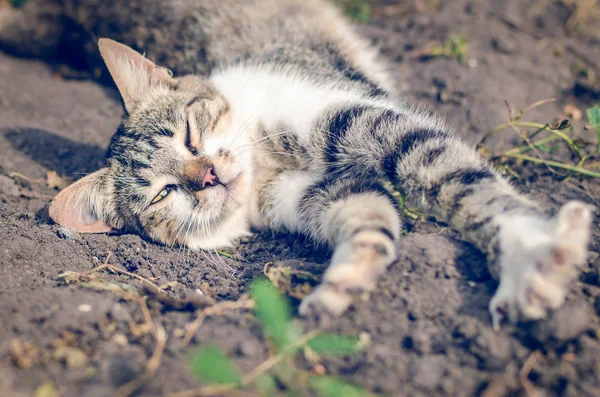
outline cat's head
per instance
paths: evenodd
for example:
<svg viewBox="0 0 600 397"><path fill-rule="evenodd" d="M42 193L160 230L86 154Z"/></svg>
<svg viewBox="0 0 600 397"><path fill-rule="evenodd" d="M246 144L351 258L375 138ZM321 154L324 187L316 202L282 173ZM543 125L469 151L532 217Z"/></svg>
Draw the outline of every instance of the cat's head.
<svg viewBox="0 0 600 397"><path fill-rule="evenodd" d="M236 216L244 223L241 213L248 196L251 162L246 140L239 131L233 128L230 106L224 97L207 81L195 76L173 77L169 71L156 65L129 47L108 39L100 39L99 44L100 52L121 94L126 112L123 122L112 138L107 155L106 167L83 178L59 193L50 206L50 216L58 223L81 232L104 232L117 229L135 232L167 244L180 244L198 248L206 248L224 245L235 228L246 225L236 225Z"/></svg>

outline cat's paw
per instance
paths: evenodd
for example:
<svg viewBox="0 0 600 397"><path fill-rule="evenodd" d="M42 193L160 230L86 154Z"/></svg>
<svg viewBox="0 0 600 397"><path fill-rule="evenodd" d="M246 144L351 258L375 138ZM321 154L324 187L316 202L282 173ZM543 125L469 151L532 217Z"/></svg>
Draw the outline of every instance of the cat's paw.
<svg viewBox="0 0 600 397"><path fill-rule="evenodd" d="M387 267L396 259L395 248L391 239L386 235L377 231L363 231L358 233L349 240L336 248L331 263L324 276L322 284L316 288L314 292L303 300L299 309L300 315L305 315L313 310L330 312L335 315L340 315L350 306L355 299L364 295L375 287L378 279L385 271Z"/></svg>
<svg viewBox="0 0 600 397"><path fill-rule="evenodd" d="M508 216L499 220L500 228L501 253L499 258L501 270L499 286L489 306L494 329L498 330L504 320L514 323L520 320L534 320L544 318L550 310L557 309L564 301L568 290L568 286L577 276L577 267L582 265L586 260L592 217L592 207L580 202L573 201L565 204L554 219L547 221L526 216Z"/></svg>

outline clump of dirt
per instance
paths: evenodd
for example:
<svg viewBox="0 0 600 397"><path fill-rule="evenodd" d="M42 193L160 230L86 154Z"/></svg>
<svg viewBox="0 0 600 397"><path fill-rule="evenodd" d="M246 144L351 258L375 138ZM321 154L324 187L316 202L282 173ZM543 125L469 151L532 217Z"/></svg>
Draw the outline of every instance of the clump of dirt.
<svg viewBox="0 0 600 397"><path fill-rule="evenodd" d="M54 65L0 55L0 395L32 395L37 388L55 389L63 396L109 396L145 372L149 358L160 348L165 348L157 371L143 386L138 395L160 395L197 386L185 361L194 347L213 341L222 348L243 372L251 369L267 357L268 350L254 316L243 305L208 316L186 345L186 329L206 304L243 299L250 280L261 275L266 262L293 264L295 269L320 275L327 263L327 252L318 251L301 236L262 234L246 240L225 256L216 252L202 253L156 245L133 235L79 235L49 222L46 206L57 190L48 188L49 177L77 177L101 167L107 142L119 123L121 108L112 90L90 81L69 81L54 73ZM399 260L383 278L370 300L359 304L338 320L325 316L297 320L307 329L321 327L349 334L369 333L372 345L368 350L349 358L324 360L327 373L338 375L378 393L393 395L471 395L496 396L544 392L548 395L600 396L600 228L595 220L590 256L564 307L546 321L492 330L487 305L497 285L486 271L484 257L450 230L431 223L409 222L407 236L398 244ZM450 1L386 2L374 6L370 23L359 27L387 56L400 90L410 101L439 110L462 136L474 143L509 117L503 101L522 108L541 99L554 97L557 101L532 110L528 117L545 123L562 117L565 104L585 110L600 99L598 86L589 76L600 75L599 25L588 24L586 34L569 31L570 2L551 2L534 15L528 13L536 1ZM572 178L567 181L544 167L517 164L516 186L554 211L567 200L576 199L598 205L600 186L598 180ZM467 37L469 47L464 64L448 56L418 57L420 50L441 44L452 34ZM507 131L495 134L486 145L500 152L520 141L517 135ZM131 274L106 270L89 272L104 263L115 265ZM166 340L163 347L151 323L164 328ZM574 133L587 137L581 122ZM148 280L164 292L154 294Z"/></svg>

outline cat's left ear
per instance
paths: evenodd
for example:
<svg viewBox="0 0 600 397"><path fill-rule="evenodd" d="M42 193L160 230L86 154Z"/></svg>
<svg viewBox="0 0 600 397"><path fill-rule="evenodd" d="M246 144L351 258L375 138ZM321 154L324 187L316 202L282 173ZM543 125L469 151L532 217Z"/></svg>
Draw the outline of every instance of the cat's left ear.
<svg viewBox="0 0 600 397"><path fill-rule="evenodd" d="M110 179L110 171L107 167L84 177L61 191L54 199L49 208L49 214L52 220L61 225L82 233L98 233L109 232L122 226L115 214L114 205L112 201L112 183Z"/></svg>
<svg viewBox="0 0 600 397"><path fill-rule="evenodd" d="M158 66L136 51L125 45L110 39L103 38L98 41L99 49L102 57L122 97L127 112L131 113L132 110L152 86L159 85L174 87L177 83L168 69Z"/></svg>

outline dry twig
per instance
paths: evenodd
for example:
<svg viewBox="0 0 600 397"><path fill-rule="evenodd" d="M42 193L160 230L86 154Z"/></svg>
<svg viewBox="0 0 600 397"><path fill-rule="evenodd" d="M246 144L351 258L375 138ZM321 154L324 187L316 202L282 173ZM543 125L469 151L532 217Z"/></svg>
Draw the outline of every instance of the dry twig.
<svg viewBox="0 0 600 397"><path fill-rule="evenodd" d="M184 338L182 342L182 346L188 345L191 340L207 317L214 315L220 315L225 311L237 309L250 309L254 307L254 301L244 295L237 301L226 301L220 302L210 307L204 309L199 312L196 319L192 322L186 325L185 329L186 331Z"/></svg>

